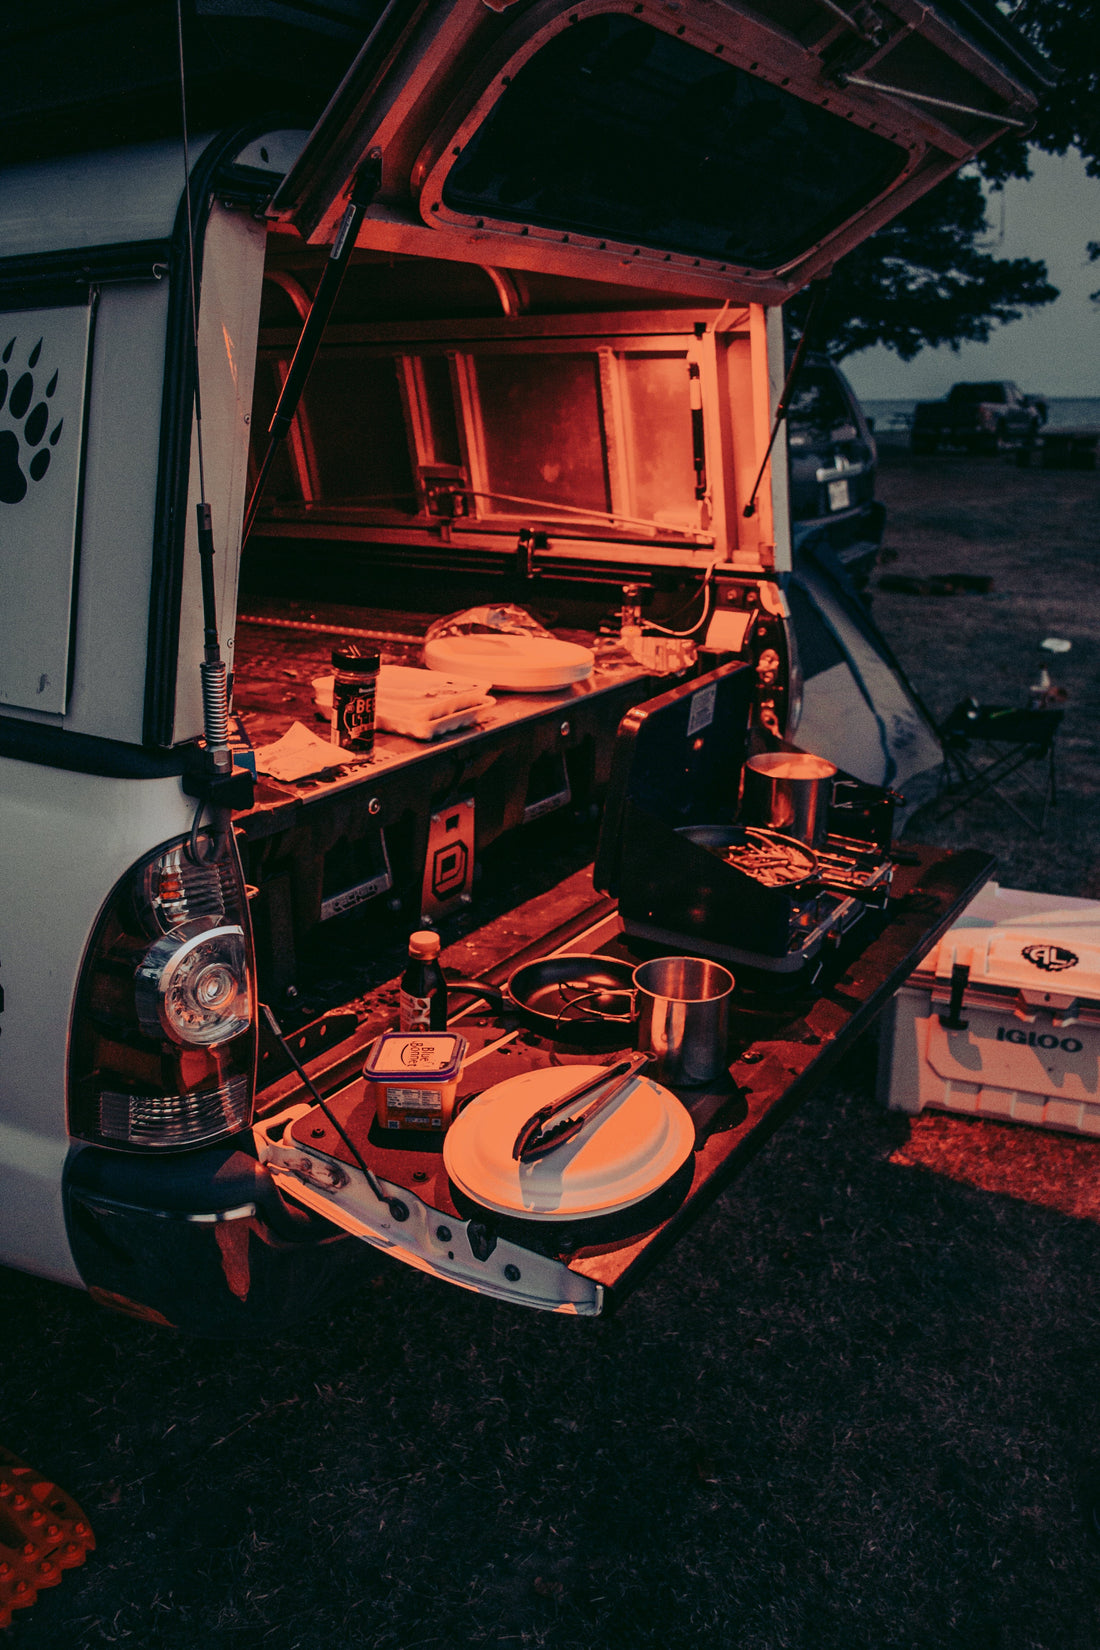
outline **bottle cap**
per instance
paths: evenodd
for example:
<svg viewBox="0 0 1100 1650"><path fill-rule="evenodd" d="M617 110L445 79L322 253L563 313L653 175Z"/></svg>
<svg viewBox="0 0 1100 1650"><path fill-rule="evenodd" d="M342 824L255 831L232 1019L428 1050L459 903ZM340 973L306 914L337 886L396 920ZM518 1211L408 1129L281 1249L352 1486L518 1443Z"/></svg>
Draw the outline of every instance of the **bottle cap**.
<svg viewBox="0 0 1100 1650"><path fill-rule="evenodd" d="M441 944L439 933L431 930L415 931L410 937L409 944L409 956L425 960L434 960L440 954Z"/></svg>
<svg viewBox="0 0 1100 1650"><path fill-rule="evenodd" d="M331 652L331 662L334 668L365 674L378 672L380 666L380 655L377 649L368 643L360 643L353 640L347 640L338 644Z"/></svg>

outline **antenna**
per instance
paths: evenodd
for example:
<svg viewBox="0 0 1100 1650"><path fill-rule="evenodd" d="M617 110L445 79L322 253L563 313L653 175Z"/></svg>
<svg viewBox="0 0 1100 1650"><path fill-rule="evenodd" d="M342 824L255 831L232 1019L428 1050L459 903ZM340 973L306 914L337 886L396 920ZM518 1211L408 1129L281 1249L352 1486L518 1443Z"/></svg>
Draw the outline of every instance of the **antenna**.
<svg viewBox="0 0 1100 1650"><path fill-rule="evenodd" d="M229 745L228 677L219 642L213 562L214 552L211 511L206 495L200 386L198 317L196 303L196 274L182 13L182 0L176 0L176 5L184 176L184 195L188 240L189 304L193 358L194 406L200 499L196 506L204 630L204 659L200 666L207 768L212 776L223 777L231 774L233 763Z"/></svg>

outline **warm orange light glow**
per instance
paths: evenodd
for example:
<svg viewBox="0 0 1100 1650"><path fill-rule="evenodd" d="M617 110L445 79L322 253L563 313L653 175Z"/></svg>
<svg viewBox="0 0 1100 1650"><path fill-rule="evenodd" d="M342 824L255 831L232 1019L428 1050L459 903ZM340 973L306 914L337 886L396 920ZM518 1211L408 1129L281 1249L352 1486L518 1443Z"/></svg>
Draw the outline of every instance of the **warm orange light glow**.
<svg viewBox="0 0 1100 1650"><path fill-rule="evenodd" d="M911 1118L909 1139L891 1154L890 1162L900 1167L925 1169L984 1192L1007 1196L1078 1218L1100 1222L1100 1144L1096 1140L982 1119L964 1118L928 1111Z"/></svg>

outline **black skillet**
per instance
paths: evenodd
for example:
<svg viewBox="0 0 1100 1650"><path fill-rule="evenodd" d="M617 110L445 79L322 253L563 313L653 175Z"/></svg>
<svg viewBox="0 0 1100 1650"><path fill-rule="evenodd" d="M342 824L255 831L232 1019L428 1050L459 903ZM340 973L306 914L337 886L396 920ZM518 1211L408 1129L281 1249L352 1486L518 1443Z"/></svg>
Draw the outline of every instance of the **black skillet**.
<svg viewBox="0 0 1100 1650"><path fill-rule="evenodd" d="M527 1026L546 1036L570 1042L586 1042L600 1039L633 1024L633 964L610 956L563 954L533 960L516 969L503 987L478 980L448 979L448 998L465 994L480 996L500 1010L514 1012Z"/></svg>

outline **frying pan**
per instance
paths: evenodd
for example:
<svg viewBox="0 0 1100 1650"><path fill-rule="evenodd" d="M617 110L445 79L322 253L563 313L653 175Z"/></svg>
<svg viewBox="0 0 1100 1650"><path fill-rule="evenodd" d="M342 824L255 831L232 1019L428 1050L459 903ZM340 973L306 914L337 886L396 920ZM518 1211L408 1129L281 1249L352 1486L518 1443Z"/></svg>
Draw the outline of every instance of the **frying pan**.
<svg viewBox="0 0 1100 1650"><path fill-rule="evenodd" d="M483 981L447 978L448 997L465 994L480 996L502 1010L515 1012L528 1026L544 1035L582 1042L632 1024L633 963L602 955L562 954L536 959L517 968L503 987Z"/></svg>

